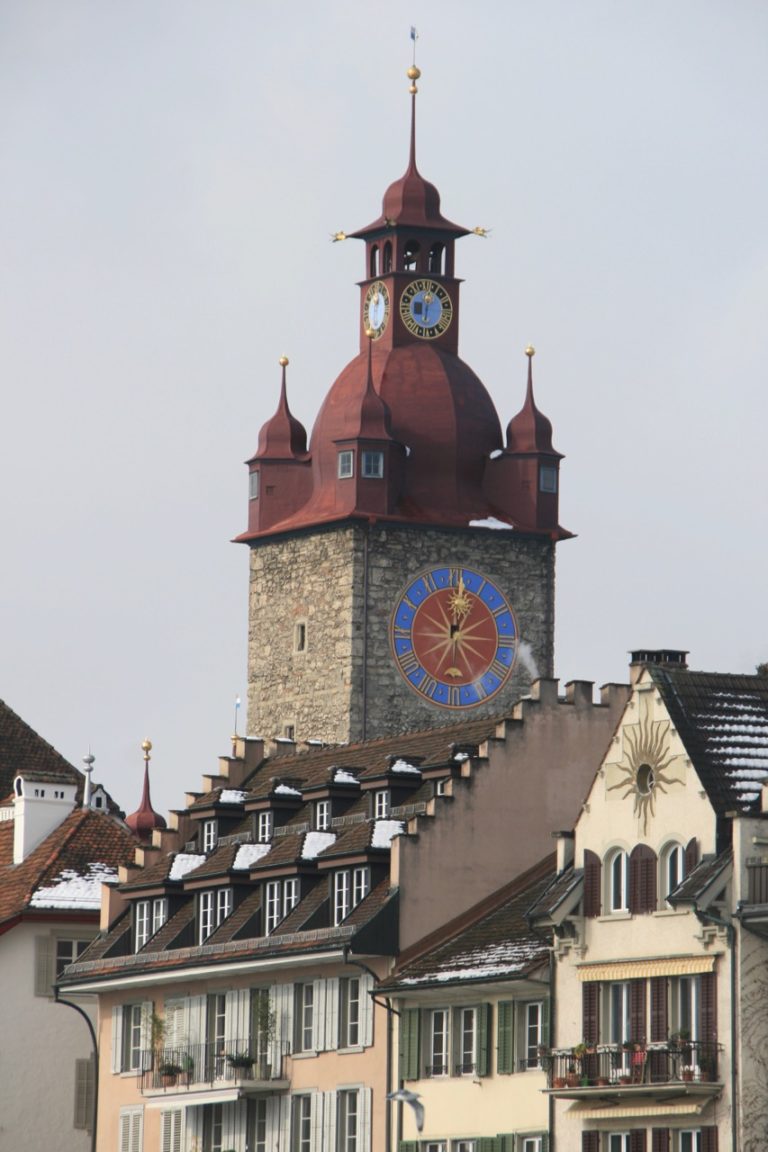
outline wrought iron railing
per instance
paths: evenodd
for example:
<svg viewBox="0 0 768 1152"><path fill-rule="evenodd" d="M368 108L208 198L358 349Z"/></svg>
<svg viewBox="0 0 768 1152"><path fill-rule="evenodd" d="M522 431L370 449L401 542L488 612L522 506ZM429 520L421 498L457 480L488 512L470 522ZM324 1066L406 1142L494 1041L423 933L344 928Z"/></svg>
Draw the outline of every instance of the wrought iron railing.
<svg viewBox="0 0 768 1152"><path fill-rule="evenodd" d="M671 1040L659 1043L600 1044L595 1046L579 1045L572 1049L554 1049L542 1055L541 1062L548 1072L548 1085L550 1089L666 1084L687 1081L701 1082L718 1081L718 1043L687 1040Z"/></svg>
<svg viewBox="0 0 768 1152"><path fill-rule="evenodd" d="M289 1045L283 1045L276 1064L274 1044L267 1053L248 1040L234 1041L223 1044L219 1042L160 1047L143 1052L139 1077L141 1091L171 1090L180 1092L194 1086L198 1089L203 1085L214 1087L226 1082L259 1081L267 1083L286 1078L286 1058L289 1053Z"/></svg>

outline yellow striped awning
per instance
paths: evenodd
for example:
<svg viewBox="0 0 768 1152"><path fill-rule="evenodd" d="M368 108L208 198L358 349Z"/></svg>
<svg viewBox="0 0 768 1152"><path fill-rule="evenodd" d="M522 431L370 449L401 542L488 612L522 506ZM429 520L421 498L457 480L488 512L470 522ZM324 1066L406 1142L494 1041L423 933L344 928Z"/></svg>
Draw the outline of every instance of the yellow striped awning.
<svg viewBox="0 0 768 1152"><path fill-rule="evenodd" d="M639 1117L669 1117L691 1115L700 1115L709 1102L709 1098L700 1097L683 1102L634 1104L625 1103L600 1107L593 1104L574 1104L568 1109L569 1113L577 1114L578 1119L584 1120L617 1119Z"/></svg>
<svg viewBox="0 0 768 1152"><path fill-rule="evenodd" d="M581 965L578 969L579 982L616 981L665 976L684 976L714 971L717 955L706 956L687 956L629 960Z"/></svg>

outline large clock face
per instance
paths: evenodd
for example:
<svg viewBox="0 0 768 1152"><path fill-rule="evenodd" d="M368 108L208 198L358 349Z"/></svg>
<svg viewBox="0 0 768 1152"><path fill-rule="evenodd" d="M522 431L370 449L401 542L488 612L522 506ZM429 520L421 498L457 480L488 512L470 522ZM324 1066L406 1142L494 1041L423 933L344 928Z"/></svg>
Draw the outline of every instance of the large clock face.
<svg viewBox="0 0 768 1152"><path fill-rule="evenodd" d="M515 664L518 645L518 631L513 611L501 590L489 579L476 571L463 567L435 567L419 573L401 594L390 621L390 637L397 668L411 688L430 702L443 708L466 709L476 707L498 693L507 681Z"/></svg>
<svg viewBox="0 0 768 1152"><path fill-rule="evenodd" d="M401 295L400 304L400 314L403 324L412 334L424 339L436 338L444 333L450 324L453 314L452 302L448 291L433 279L417 279L408 284Z"/></svg>

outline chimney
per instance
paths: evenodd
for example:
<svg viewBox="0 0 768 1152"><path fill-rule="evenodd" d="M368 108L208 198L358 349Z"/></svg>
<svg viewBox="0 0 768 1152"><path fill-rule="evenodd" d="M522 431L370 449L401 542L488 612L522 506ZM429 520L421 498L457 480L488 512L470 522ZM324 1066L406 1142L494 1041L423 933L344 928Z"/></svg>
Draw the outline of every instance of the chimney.
<svg viewBox="0 0 768 1152"><path fill-rule="evenodd" d="M75 807L76 784L56 777L41 773L19 773L14 781L14 864L22 863L38 845L59 826Z"/></svg>
<svg viewBox="0 0 768 1152"><path fill-rule="evenodd" d="M632 685L636 684L644 667L650 665L681 669L687 669L688 650L660 649L642 649L630 651L630 681Z"/></svg>

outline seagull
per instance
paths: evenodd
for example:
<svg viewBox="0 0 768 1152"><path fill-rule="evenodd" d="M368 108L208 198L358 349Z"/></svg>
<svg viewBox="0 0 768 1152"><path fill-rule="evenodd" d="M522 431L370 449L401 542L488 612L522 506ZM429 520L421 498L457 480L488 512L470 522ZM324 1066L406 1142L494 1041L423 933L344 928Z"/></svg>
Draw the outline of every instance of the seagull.
<svg viewBox="0 0 768 1152"><path fill-rule="evenodd" d="M407 1089L402 1088L397 1091L387 1095L387 1099L409 1104L414 1110L416 1126L419 1133L422 1131L424 1122L424 1107L420 1102L420 1095Z"/></svg>

